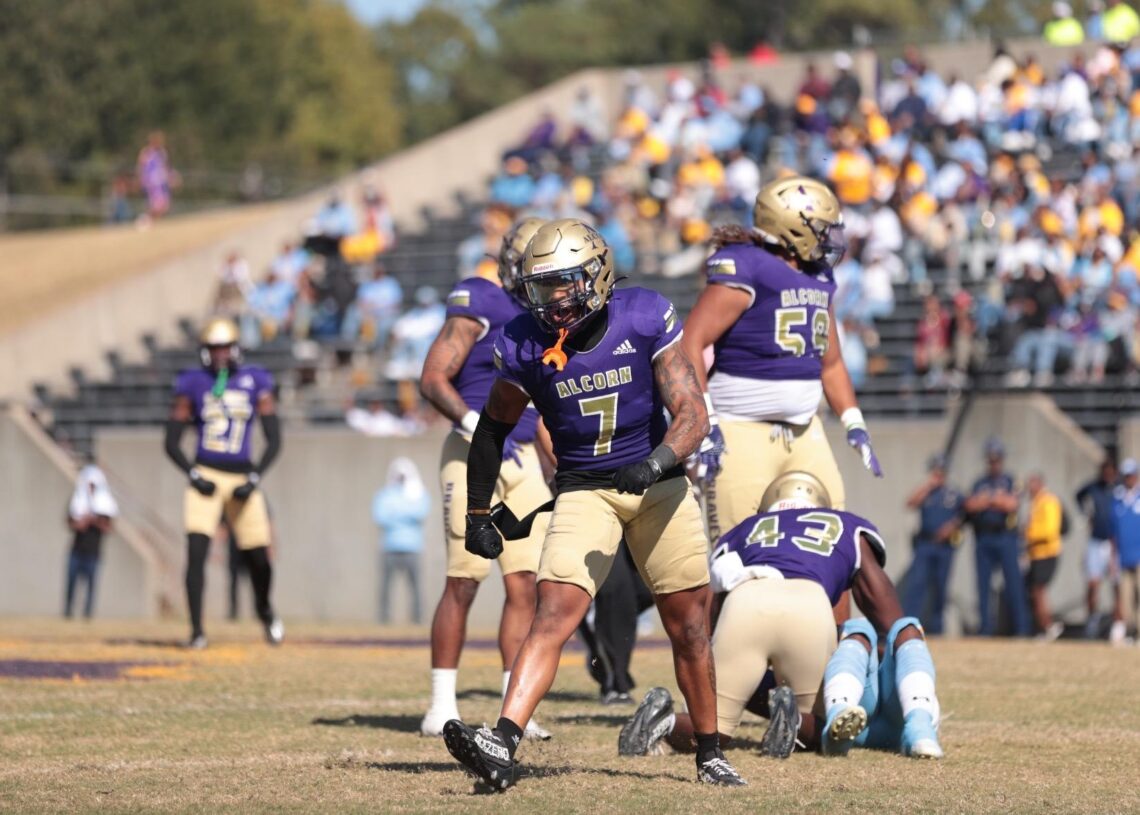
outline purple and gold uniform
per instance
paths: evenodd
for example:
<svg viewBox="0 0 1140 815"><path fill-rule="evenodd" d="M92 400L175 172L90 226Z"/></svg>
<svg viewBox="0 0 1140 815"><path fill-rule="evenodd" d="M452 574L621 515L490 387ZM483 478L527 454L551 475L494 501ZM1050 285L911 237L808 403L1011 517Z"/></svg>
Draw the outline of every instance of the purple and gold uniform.
<svg viewBox="0 0 1140 815"><path fill-rule="evenodd" d="M724 435L726 451L721 460L721 470L708 497L710 527L714 535L731 528L759 510L759 501L768 485L780 474L794 470L810 472L822 481L837 508L844 506L844 487L817 413L823 393L821 380L822 360L828 347L831 324L830 308L836 285L825 276L801 272L770 252L751 244L730 244L715 252L707 261L708 284L740 289L750 295L750 305L715 343L707 389Z"/></svg>
<svg viewBox="0 0 1140 815"><path fill-rule="evenodd" d="M605 333L595 346L586 352L568 350L568 359L562 371L542 363L543 352L553 344L553 336L530 315L520 316L505 327L495 345L495 363L502 378L529 394L549 430L558 462L560 490L542 552L538 579L576 584L593 595L605 579L623 533L640 571L654 592L660 594L701 586L707 582L707 545L698 508L682 475L667 473L642 496L621 493L608 487L608 475L622 466L644 460L664 438L667 425L663 404L654 381L653 361L682 336L673 304L648 289L631 288L615 291L607 308Z"/></svg>
<svg viewBox="0 0 1140 815"><path fill-rule="evenodd" d="M726 594L713 638L714 658L717 670L718 730L728 736L734 731L747 704L771 664L778 682L792 686L801 713L812 713L827 663L836 646L837 636L832 607L850 586L861 565L860 538L868 538L880 563L885 560L885 546L874 524L854 514L830 509L805 508L769 512L750 517L722 537L711 556L711 582L714 592Z"/></svg>
<svg viewBox="0 0 1140 815"><path fill-rule="evenodd" d="M269 546L271 534L265 498L260 490L255 490L245 501L232 499L233 490L245 483L252 468L252 428L258 417L258 403L263 394L273 394L273 377L261 367L242 365L228 373L224 389L219 395L215 390L217 374L202 368L184 370L177 376L173 394L189 401L197 435L195 463L205 479L214 482L217 488L212 495L206 496L188 486L184 500L184 513L187 532L213 536L224 514L231 526L241 549Z"/></svg>
<svg viewBox="0 0 1140 815"><path fill-rule="evenodd" d="M450 382L471 411L482 411L496 376L493 353L496 338L505 324L526 311L519 303L494 282L476 276L461 281L447 298L447 317L462 317L474 320L484 328L461 368ZM457 425L445 440L441 460L441 482L445 529L448 541L448 577L462 577L482 581L490 572L491 561L469 554L464 548L467 466L470 437ZM517 444L520 463L511 458L504 460L495 492L495 500L502 500L520 517L549 500L551 495L544 481L535 443L539 413L529 406L509 438ZM544 514L535 524L529 537L507 548L498 561L504 574L536 570L547 518Z"/></svg>

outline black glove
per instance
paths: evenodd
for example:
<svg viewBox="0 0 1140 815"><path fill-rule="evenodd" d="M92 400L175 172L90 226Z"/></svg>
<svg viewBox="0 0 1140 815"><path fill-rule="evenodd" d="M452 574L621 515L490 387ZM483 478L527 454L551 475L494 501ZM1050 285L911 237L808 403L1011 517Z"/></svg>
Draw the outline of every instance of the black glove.
<svg viewBox="0 0 1140 815"><path fill-rule="evenodd" d="M241 500L245 500L249 497L259 484L259 475L255 472L251 472L248 477L246 482L234 489L232 495L234 499Z"/></svg>
<svg viewBox="0 0 1140 815"><path fill-rule="evenodd" d="M655 458L651 457L641 461L620 467L613 475L613 485L619 492L641 495L658 480L663 471L660 463Z"/></svg>
<svg viewBox="0 0 1140 815"><path fill-rule="evenodd" d="M481 514L473 515L468 513L466 517L465 549L470 553L486 559L497 559L503 550L503 541L499 531L494 528L490 514Z"/></svg>
<svg viewBox="0 0 1140 815"><path fill-rule="evenodd" d="M213 495L216 489L216 484L202 477L200 471L193 467L189 472L190 484L195 490L204 496L208 497Z"/></svg>

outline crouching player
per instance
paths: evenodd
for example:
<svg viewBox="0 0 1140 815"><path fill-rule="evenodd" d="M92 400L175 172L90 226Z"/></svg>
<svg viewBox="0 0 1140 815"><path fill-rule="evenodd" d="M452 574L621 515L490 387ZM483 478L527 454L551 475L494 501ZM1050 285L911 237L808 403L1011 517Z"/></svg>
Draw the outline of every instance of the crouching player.
<svg viewBox="0 0 1140 815"><path fill-rule="evenodd" d="M934 689L934 667L918 620L903 616L895 588L883 570L886 549L874 525L854 514L832 510L824 485L806 472L781 475L769 488L760 504L766 511L749 518L722 537L711 557L711 582L715 594L713 651L717 674L718 728L723 745L733 735L745 708L771 719L760 749L769 756L788 757L797 742L830 755L846 753L853 745L899 750L907 755L941 758L938 737L939 708ZM673 712L672 698L664 688L652 689L619 735L619 753L641 756L654 751L663 737L677 750L689 749L691 729L687 714ZM867 618L849 621L843 626L838 649L831 608L849 587ZM887 631L885 656L879 664L876 631ZM764 692L776 685L769 699Z"/></svg>

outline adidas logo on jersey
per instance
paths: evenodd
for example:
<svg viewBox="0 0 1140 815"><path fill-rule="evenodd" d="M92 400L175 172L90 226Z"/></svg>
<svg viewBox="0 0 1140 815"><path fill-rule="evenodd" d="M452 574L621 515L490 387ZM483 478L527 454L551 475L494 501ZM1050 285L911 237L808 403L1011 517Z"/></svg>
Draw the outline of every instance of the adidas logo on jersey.
<svg viewBox="0 0 1140 815"><path fill-rule="evenodd" d="M636 353L636 350L627 338L613 351L613 355L628 354Z"/></svg>

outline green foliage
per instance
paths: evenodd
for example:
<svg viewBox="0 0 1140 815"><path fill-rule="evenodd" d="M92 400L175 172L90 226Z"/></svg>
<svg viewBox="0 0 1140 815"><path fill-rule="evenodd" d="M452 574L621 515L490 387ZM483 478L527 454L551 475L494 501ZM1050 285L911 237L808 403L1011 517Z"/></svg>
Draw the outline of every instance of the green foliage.
<svg viewBox="0 0 1140 815"><path fill-rule="evenodd" d="M107 158L129 166L150 129L165 129L176 165L240 166L249 160L285 164L299 171L327 172L359 164L399 147L403 123L395 99L395 74L374 49L370 33L334 0L195 0L191 2L159 2L155 0L0 0L0 53L5 54L5 70L0 73L0 98L5 101L0 123L0 155L50 156L54 162Z"/></svg>

